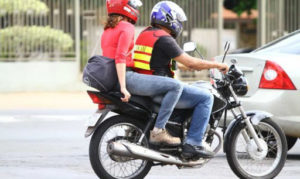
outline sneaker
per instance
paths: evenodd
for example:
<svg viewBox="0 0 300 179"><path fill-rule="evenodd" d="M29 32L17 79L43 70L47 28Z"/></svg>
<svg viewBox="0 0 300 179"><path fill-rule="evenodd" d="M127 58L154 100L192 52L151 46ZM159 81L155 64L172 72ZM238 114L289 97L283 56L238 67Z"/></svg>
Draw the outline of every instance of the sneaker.
<svg viewBox="0 0 300 179"><path fill-rule="evenodd" d="M183 146L182 157L187 159L198 158L213 158L215 154L215 153L209 150L202 146L193 146L189 144L184 144Z"/></svg>
<svg viewBox="0 0 300 179"><path fill-rule="evenodd" d="M165 129L164 129L157 132L151 131L150 134L150 143L157 145L165 144L166 145L180 145L181 143L181 141L179 137L174 137L169 134Z"/></svg>

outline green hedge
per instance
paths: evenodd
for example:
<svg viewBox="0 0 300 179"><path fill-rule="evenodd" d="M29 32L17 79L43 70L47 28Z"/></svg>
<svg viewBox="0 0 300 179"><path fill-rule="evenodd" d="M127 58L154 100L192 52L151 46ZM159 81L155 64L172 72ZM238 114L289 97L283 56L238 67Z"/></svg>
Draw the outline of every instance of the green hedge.
<svg viewBox="0 0 300 179"><path fill-rule="evenodd" d="M52 29L48 26L44 27L38 26L32 26L26 27L14 26L0 30L0 55L17 53L38 51L47 52L59 51L64 52L70 51L73 46L73 40L70 35L63 32L62 30Z"/></svg>
<svg viewBox="0 0 300 179"><path fill-rule="evenodd" d="M1 15L1 11L5 13L9 13L9 14L17 12L20 13L25 13L31 11L38 14L43 13L47 13L49 10L46 4L38 0L0 0L0 17Z"/></svg>

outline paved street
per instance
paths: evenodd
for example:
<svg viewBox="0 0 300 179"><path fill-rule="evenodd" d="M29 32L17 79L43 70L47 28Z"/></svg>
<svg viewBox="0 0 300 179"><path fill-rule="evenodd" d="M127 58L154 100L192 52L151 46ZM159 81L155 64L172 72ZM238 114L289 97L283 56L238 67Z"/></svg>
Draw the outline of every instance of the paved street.
<svg viewBox="0 0 300 179"><path fill-rule="evenodd" d="M87 139L83 137L85 129L85 120L94 110L66 110L68 111L60 110L26 110L12 111L12 110L0 111L0 178L19 179L29 178L32 179L69 179L95 179L97 178L90 166L88 155L89 138ZM188 169L178 170L175 166L159 167L153 167L146 179L168 178L174 178L178 179L187 178L191 179L204 178L236 178L227 164L224 153L219 153L213 160L202 168L198 169ZM298 142L296 147L290 151L285 167L278 178L297 179L300 175L300 142Z"/></svg>

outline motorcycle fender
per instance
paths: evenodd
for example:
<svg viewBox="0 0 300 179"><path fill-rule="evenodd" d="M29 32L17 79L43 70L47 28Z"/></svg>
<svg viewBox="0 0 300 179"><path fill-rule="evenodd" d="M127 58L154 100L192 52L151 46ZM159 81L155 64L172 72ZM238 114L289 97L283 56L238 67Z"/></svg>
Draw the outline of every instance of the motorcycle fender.
<svg viewBox="0 0 300 179"><path fill-rule="evenodd" d="M245 125L245 123L241 115L238 115L236 119L232 120L228 126L226 131L224 135L224 144L223 148L224 152L226 152L229 146L228 147L227 142L231 137L232 132L234 129L235 128L241 125ZM250 116L250 122L251 120L252 124L256 125L262 120L266 118L269 118L273 116L273 115L267 112L261 111L247 111L246 114L249 118Z"/></svg>
<svg viewBox="0 0 300 179"><path fill-rule="evenodd" d="M264 111L260 111L256 110L257 111L247 111L247 116L251 116L250 121L251 119L251 121L254 125L258 125L258 123L262 120L266 118L269 118L273 116L272 114Z"/></svg>
<svg viewBox="0 0 300 179"><path fill-rule="evenodd" d="M97 110L96 113L95 113L89 118L87 122L87 127L88 125L86 132L85 131L85 136L86 138L90 136L94 133L101 123L103 121L107 115L111 110L109 109L105 109L103 110ZM100 114L100 118L99 116Z"/></svg>

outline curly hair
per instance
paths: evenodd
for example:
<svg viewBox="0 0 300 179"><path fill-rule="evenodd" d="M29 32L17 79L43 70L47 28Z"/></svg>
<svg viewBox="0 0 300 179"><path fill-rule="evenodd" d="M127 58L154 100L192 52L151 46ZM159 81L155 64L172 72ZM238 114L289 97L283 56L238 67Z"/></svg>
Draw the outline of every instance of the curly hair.
<svg viewBox="0 0 300 179"><path fill-rule="evenodd" d="M120 15L109 15L105 23L104 30L105 30L109 28L113 28L117 26L118 24L122 19L121 20Z"/></svg>
<svg viewBox="0 0 300 179"><path fill-rule="evenodd" d="M111 14L113 15L109 15L105 23L104 24L104 30L108 29L109 28L113 28L117 26L119 22L123 20L124 19L125 19L129 22L133 24L135 24L134 21L130 19L125 16L124 16L117 14ZM121 17L123 18L120 18Z"/></svg>

